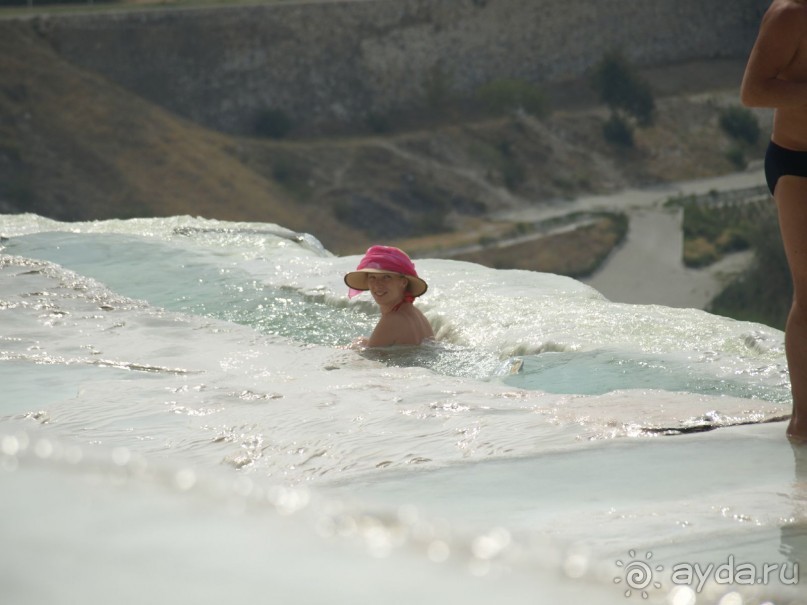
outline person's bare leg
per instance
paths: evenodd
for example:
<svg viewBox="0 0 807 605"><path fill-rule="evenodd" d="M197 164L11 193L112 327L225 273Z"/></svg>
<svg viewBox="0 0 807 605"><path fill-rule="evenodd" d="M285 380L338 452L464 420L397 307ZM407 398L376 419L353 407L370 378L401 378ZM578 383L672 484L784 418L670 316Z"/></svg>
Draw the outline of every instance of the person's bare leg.
<svg viewBox="0 0 807 605"><path fill-rule="evenodd" d="M793 441L807 443L807 178L792 176L785 176L780 178L776 186L775 197L778 209L780 228L792 278L794 290L793 300L785 330L785 346L790 378L793 401L793 411L786 435Z"/></svg>

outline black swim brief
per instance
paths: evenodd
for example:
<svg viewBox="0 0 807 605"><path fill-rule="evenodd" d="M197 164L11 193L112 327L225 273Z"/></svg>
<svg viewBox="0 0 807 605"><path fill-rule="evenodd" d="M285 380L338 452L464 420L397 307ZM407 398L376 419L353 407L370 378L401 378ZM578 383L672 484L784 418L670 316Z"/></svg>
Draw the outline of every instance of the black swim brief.
<svg viewBox="0 0 807 605"><path fill-rule="evenodd" d="M771 141L766 152L764 165L765 169L766 182L772 195L773 195L778 179L783 176L788 175L803 177L807 177L807 151L796 151L784 148Z"/></svg>

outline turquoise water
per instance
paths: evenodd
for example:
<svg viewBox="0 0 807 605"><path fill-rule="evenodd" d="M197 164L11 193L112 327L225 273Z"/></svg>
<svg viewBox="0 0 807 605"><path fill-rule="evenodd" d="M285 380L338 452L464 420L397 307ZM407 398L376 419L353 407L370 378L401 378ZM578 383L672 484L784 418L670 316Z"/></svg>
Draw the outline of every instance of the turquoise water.
<svg viewBox="0 0 807 605"><path fill-rule="evenodd" d="M272 225L226 223L183 218L64 224L29 216L0 216L0 477L5 528L0 581L16 603L56 602L62 593L76 602L108 602L121 585L147 573L153 580L131 600L190 602L269 595L299 602L526 602L622 603L628 598L661 602L721 603L736 592L745 602L791 602L799 587L784 580L754 584L709 582L698 590L672 582L669 573L675 562L719 563L734 555L756 565L791 565L802 560L807 505L803 461L782 436L790 399L781 331L692 310L612 303L587 286L563 277L434 259L416 261L431 290L418 303L435 328L438 342L420 347L360 352L349 345L374 327L378 312L366 294L349 301L341 278L359 259L333 256L313 238ZM667 575L625 597L627 563L649 552ZM90 565L63 565L78 548Z"/></svg>
<svg viewBox="0 0 807 605"><path fill-rule="evenodd" d="M322 296L312 296L288 286L266 284L243 268L231 256L210 248L191 248L140 237L115 234L47 233L20 236L6 245L8 253L52 262L103 283L115 292L172 311L210 317L246 325L258 331L320 346L346 346L358 335L370 333L375 323L372 308L336 304ZM504 353L444 342L435 347L380 355L390 365L419 365L450 375L483 378L505 374L505 384L555 393L603 394L614 390L650 388L665 390L786 401L789 393L778 384L762 384L756 371L741 371L729 376L715 376L710 367L703 369L689 357L678 358L616 349L553 351L518 356L522 370L511 375ZM158 277L151 268L158 268Z"/></svg>

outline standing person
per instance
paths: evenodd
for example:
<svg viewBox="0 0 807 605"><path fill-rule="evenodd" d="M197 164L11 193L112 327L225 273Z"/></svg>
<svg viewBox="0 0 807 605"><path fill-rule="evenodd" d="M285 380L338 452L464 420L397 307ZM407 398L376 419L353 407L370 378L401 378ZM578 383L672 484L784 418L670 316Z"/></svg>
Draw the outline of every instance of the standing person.
<svg viewBox="0 0 807 605"><path fill-rule="evenodd" d="M762 20L757 39L749 57L741 87L741 100L745 106L775 108L772 137L765 158L765 173L768 186L777 204L780 228L793 283L794 295L785 330L785 347L790 376L793 410L787 433L791 441L807 443L807 0L773 0Z"/></svg>
<svg viewBox="0 0 807 605"><path fill-rule="evenodd" d="M369 290L373 298L381 310L381 317L369 339L362 340L361 344L371 347L385 347L397 345L418 345L434 336L431 326L421 311L413 305L414 299L425 293L428 287L425 281L418 276L413 262L403 251L397 248L385 246L371 246L361 260L356 270L345 275L344 281L350 289L349 296L355 296L361 291Z"/></svg>

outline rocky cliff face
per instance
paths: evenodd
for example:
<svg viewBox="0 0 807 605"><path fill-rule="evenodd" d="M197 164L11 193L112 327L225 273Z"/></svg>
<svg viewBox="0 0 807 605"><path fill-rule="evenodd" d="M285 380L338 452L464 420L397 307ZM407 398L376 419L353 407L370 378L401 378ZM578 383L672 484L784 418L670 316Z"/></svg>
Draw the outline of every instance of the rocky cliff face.
<svg viewBox="0 0 807 605"><path fill-rule="evenodd" d="M374 115L393 120L396 113L421 108L427 112L440 94L471 94L478 86L500 77L518 78L541 85L581 75L608 50L619 49L638 66L747 55L768 0L652 0L354 0L341 2L301 3L40 17L29 22L63 58L76 65L98 73L142 97L205 126L234 134L250 134L267 109L286 113L301 133L346 132L363 128Z"/></svg>

